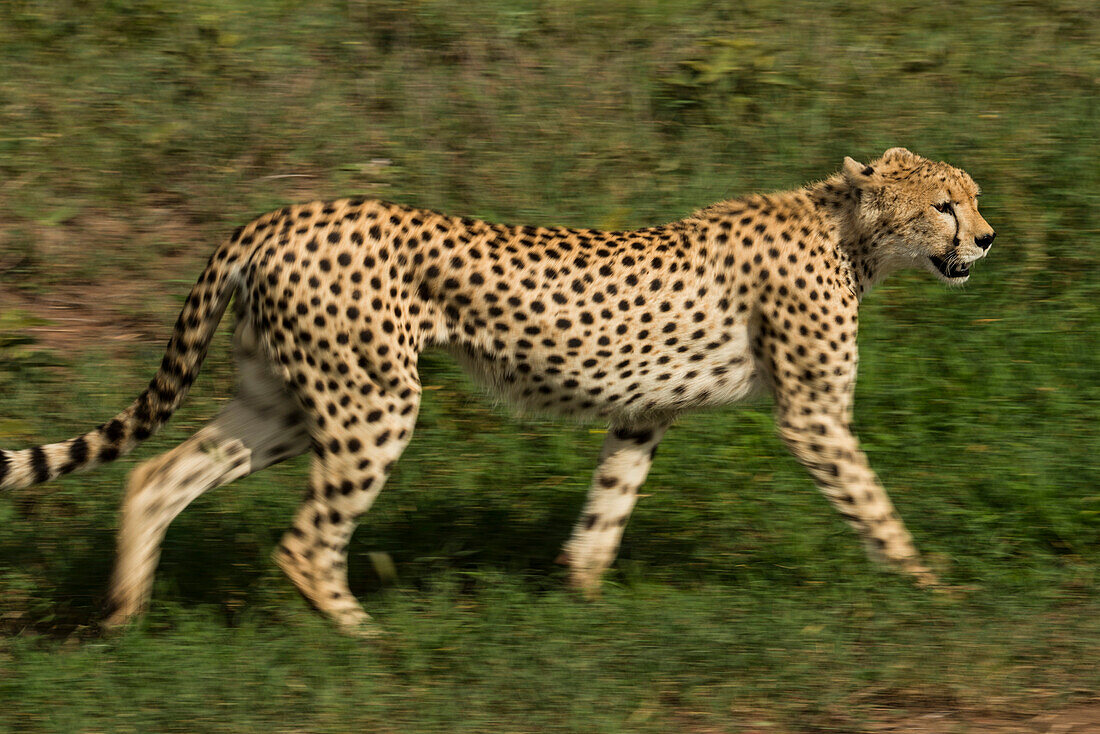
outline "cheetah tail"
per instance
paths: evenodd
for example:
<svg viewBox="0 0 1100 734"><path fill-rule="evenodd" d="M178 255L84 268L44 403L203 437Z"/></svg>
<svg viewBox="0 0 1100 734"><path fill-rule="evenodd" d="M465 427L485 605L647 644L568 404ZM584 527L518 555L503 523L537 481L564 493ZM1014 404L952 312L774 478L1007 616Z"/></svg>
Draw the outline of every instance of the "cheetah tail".
<svg viewBox="0 0 1100 734"><path fill-rule="evenodd" d="M121 413L89 432L62 442L43 445L24 450L0 451L0 490L22 488L48 481L72 472L85 470L113 460L129 452L163 426L182 402L199 371L212 338L228 304L240 281L242 247L238 243L240 232L233 239L222 244L211 258L189 295L179 316L159 369L145 390Z"/></svg>

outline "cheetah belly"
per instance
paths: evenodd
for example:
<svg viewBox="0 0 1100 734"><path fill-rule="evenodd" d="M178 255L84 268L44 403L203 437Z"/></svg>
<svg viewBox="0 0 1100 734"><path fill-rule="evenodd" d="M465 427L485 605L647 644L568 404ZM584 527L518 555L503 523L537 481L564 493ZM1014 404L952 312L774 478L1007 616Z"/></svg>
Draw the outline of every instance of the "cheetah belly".
<svg viewBox="0 0 1100 734"><path fill-rule="evenodd" d="M740 324L730 331L731 340L709 353L698 363L699 376L694 380L699 386L696 391L699 399L690 407L701 407L720 406L745 400L762 390L764 383L750 348L749 330L747 324Z"/></svg>
<svg viewBox="0 0 1100 734"><path fill-rule="evenodd" d="M747 327L740 325L730 330L728 341L712 349L681 352L655 350L647 355L635 352L632 360L621 359L614 356L598 359L595 365L586 362L591 355L578 355L561 364L544 362L536 351L523 363L514 362L507 354L498 355L457 347L449 349L471 376L491 393L518 410L577 417L629 418L649 414L665 414L741 401L756 391L762 383L750 352Z"/></svg>

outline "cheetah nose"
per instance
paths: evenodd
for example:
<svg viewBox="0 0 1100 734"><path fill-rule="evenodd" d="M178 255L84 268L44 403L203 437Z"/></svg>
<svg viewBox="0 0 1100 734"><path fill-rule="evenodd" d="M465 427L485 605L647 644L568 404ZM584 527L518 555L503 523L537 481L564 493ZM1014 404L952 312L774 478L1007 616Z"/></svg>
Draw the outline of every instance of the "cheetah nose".
<svg viewBox="0 0 1100 734"><path fill-rule="evenodd" d="M992 244L995 238L996 234L995 232L989 232L991 233L975 238L975 243L983 250L987 250Z"/></svg>

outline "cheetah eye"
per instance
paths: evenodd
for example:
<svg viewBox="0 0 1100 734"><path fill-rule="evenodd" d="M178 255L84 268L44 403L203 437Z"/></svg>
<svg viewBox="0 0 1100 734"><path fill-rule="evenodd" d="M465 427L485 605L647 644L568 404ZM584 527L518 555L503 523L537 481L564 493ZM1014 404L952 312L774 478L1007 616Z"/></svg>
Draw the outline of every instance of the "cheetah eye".
<svg viewBox="0 0 1100 734"><path fill-rule="evenodd" d="M943 203L932 204L933 208L942 213L952 213L952 206L950 202L941 202Z"/></svg>

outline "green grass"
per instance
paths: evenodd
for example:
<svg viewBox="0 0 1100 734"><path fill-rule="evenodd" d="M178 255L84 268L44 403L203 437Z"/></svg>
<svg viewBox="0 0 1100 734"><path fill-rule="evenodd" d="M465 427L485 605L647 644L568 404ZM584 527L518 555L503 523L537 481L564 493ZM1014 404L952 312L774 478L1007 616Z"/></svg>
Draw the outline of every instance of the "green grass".
<svg viewBox="0 0 1100 734"><path fill-rule="evenodd" d="M629 227L668 221L724 196L799 185L834 171L845 154L865 160L896 144L967 168L983 187L982 211L998 232L997 245L964 290L946 290L924 274L900 274L864 302L856 421L867 452L923 551L950 582L974 588L958 599L926 594L870 565L853 537L774 435L768 402L686 417L667 435L602 601L587 604L568 595L552 560L578 512L602 436L586 426L513 418L482 397L444 356L427 354L421 367L428 394L411 448L351 545L353 587L391 635L380 647L342 640L306 608L269 559L305 487L305 464L296 460L198 500L169 530L150 616L117 639L94 633L111 561L121 487L135 460L0 499L0 731L129 731L858 731L887 708L1044 710L1096 694L1100 648L1100 308L1100 21L1090 2L996 3L744 2L564 2L345 2L112 0L106 3L14 1L0 5L0 291L31 308L55 292L142 332L140 342L56 353L28 340L24 316L0 313L0 443L11 447L66 437L116 412L149 378L180 302L215 240L259 211L294 200L358 192L503 221ZM188 404L137 460L167 449L201 425L233 389L223 334ZM368 559L376 550L392 554L399 580L384 589Z"/></svg>

